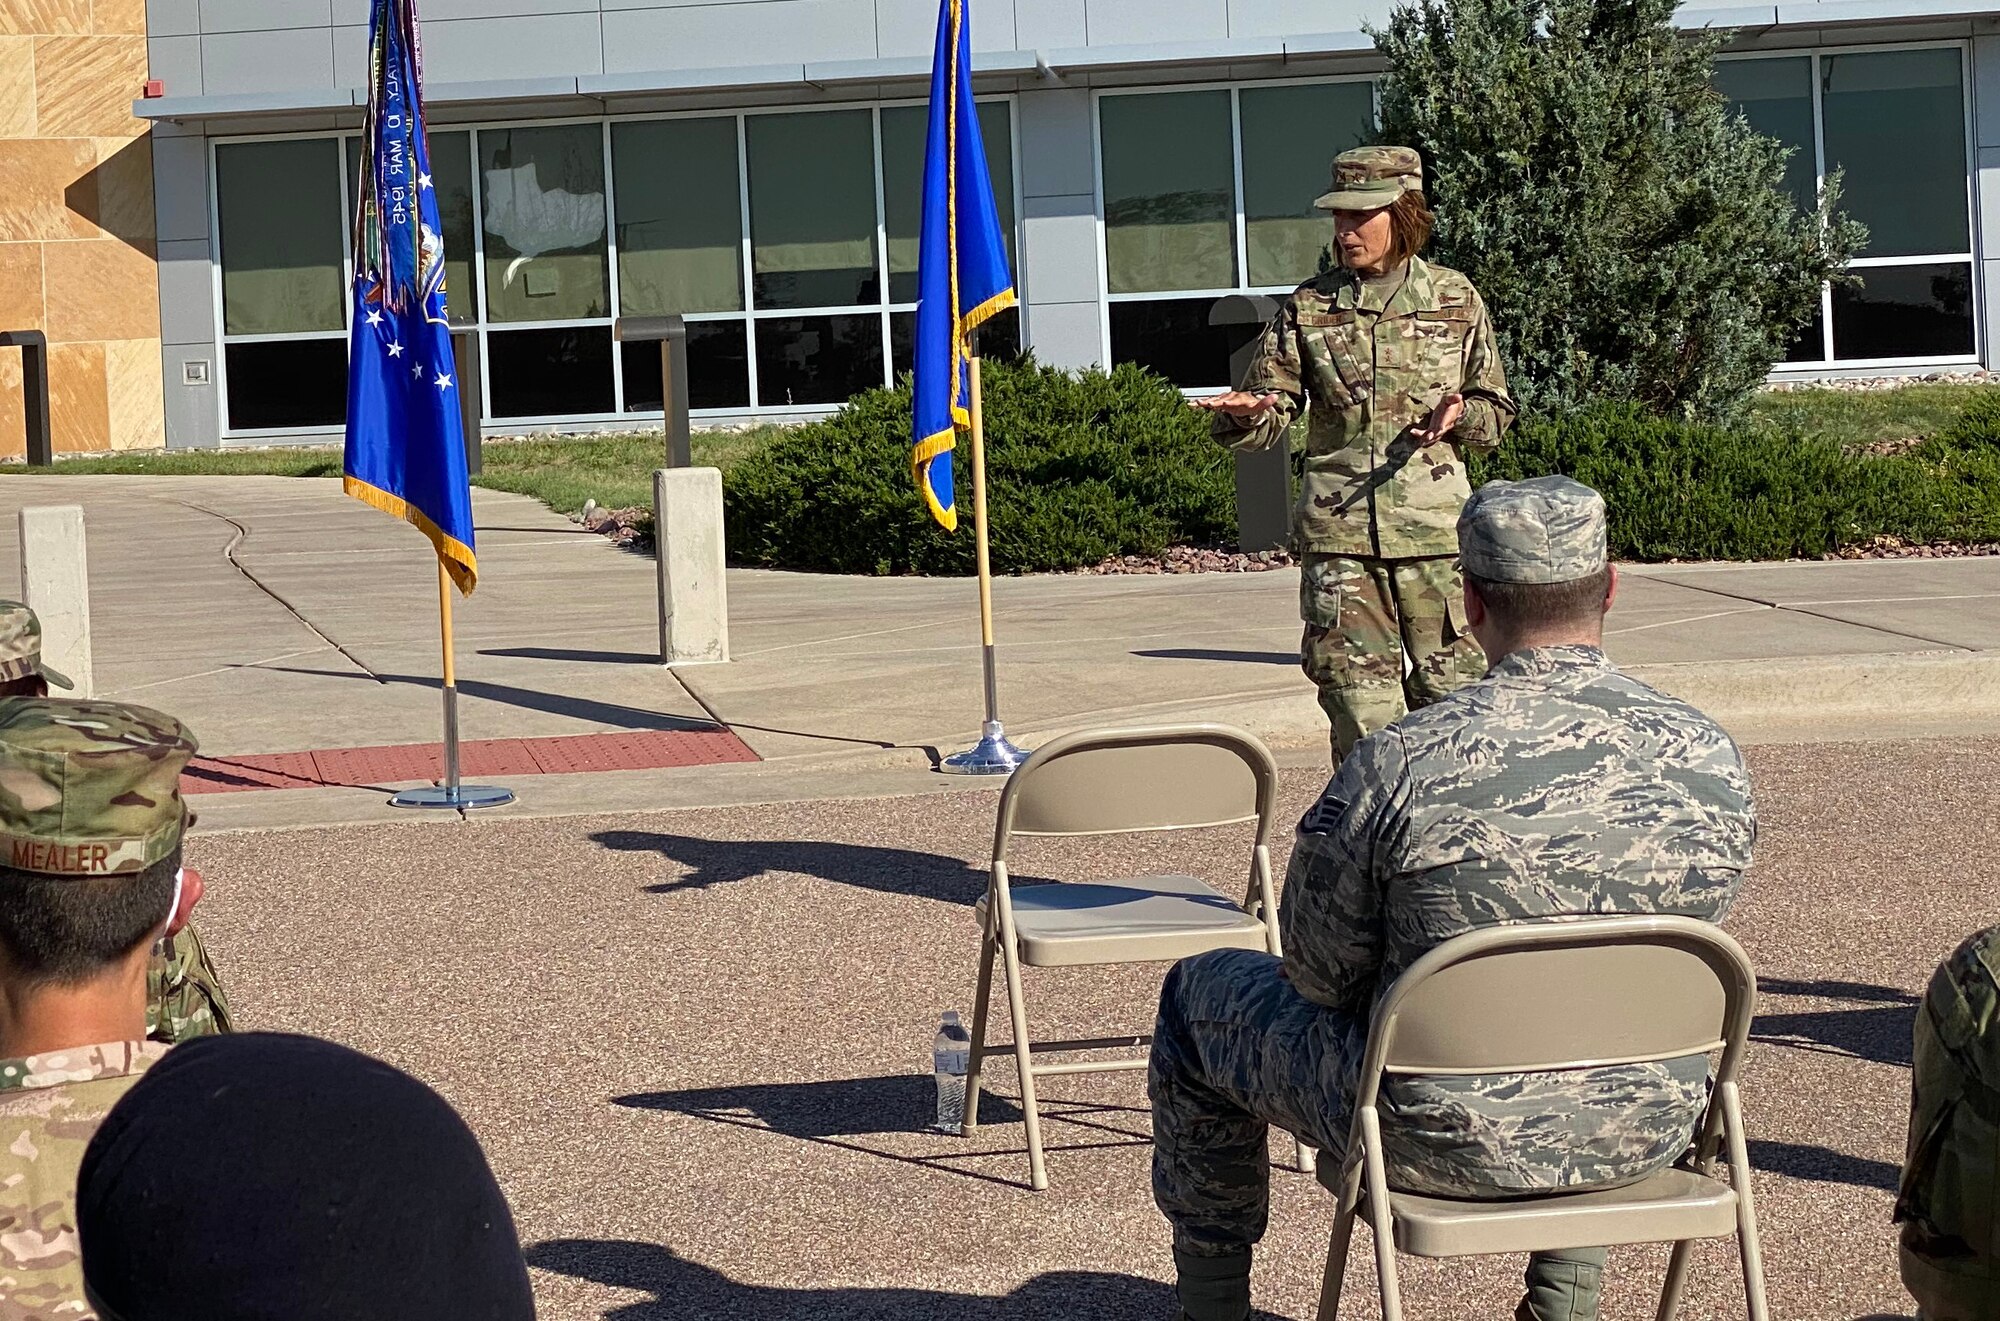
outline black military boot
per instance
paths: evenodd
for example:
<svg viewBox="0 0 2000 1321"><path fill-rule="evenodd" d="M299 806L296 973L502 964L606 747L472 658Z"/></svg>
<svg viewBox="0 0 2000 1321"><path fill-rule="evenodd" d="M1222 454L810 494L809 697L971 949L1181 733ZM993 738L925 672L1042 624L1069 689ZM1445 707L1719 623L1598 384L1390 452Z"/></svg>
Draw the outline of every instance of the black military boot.
<svg viewBox="0 0 2000 1321"><path fill-rule="evenodd" d="M1215 1256L1190 1254L1176 1248L1174 1255L1178 1278L1177 1291L1182 1308L1182 1321L1247 1321L1251 1308L1250 1298L1251 1250L1243 1248L1225 1255Z"/></svg>

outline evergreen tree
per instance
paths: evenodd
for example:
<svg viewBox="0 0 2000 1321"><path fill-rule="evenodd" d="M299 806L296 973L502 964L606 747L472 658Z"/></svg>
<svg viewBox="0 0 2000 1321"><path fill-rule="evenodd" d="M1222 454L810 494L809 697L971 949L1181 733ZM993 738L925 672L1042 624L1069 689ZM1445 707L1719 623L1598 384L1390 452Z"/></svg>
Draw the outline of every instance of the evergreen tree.
<svg viewBox="0 0 2000 1321"><path fill-rule="evenodd" d="M1753 131L1711 86L1712 58L1722 34L1681 35L1671 26L1676 0L1417 0L1394 11L1386 31L1373 33L1390 64L1382 95L1382 141L1418 147L1426 162L1426 191L1439 222L1432 255L1471 277L1490 307L1508 375L1526 406L1549 412L1604 399L1635 401L1663 415L1720 421L1734 415L1820 306L1820 289L1865 241L1865 230L1838 210L1838 178L1829 179L1814 213L1804 213L1782 187L1785 147Z"/></svg>

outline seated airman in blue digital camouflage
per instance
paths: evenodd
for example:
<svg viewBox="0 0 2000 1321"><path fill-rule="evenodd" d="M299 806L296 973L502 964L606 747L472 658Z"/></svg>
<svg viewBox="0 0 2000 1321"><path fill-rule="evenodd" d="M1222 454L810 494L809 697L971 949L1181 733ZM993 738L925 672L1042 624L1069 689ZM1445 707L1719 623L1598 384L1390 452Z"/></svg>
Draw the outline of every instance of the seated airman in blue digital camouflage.
<svg viewBox="0 0 2000 1321"><path fill-rule="evenodd" d="M1493 664L1485 677L1361 740L1300 826L1279 913L1285 959L1247 951L1216 952L1177 964L1164 985L1150 1072L1155 1124L1154 1196L1171 1224L1182 1306L1189 1321L1241 1321L1249 1314L1251 1249L1265 1230L1268 1195L1267 1127L1274 1123L1338 1158L1344 1154L1370 1013L1379 995L1428 948L1482 926L1587 914L1668 913L1719 921L1732 905L1750 861L1756 830L1748 775L1732 739L1697 710L1619 671L1601 651L1602 621L1616 590L1601 496L1566 477L1487 484L1468 501L1458 525L1468 623ZM1385 1079L1382 1106L1391 1186L1424 1194L1476 1199L1637 1179L1683 1155L1707 1097L1708 1061L1687 1060L1530 1075ZM1606 1254L1594 1249L1534 1256L1518 1316L1526 1321L1592 1321Z"/></svg>

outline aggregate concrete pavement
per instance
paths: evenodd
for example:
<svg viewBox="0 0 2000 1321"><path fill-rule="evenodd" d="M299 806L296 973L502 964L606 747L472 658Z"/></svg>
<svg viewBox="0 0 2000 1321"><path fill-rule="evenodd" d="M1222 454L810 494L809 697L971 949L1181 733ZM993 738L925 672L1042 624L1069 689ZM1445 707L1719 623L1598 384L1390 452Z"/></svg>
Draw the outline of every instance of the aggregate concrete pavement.
<svg viewBox="0 0 2000 1321"><path fill-rule="evenodd" d="M462 725L466 739L516 738L727 723L766 761L759 766L536 777L516 783L520 815L911 791L925 786L932 759L970 745L980 724L980 652L973 585L963 580L865 579L737 570L731 573L733 663L669 670L657 666L653 562L586 532L526 497L475 490L483 585L456 608ZM0 514L31 504L82 503L87 515L100 692L158 706L187 720L212 756L423 742L439 737L435 573L427 544L413 530L342 494L335 479L10 476L0 483ZM1606 642L1615 658L1712 711L1746 741L2000 731L2000 558L1955 560L1631 567ZM1025 744L1080 725L1200 718L1244 724L1303 766L1324 756L1325 720L1297 666L1296 572L1245 575L1024 577L996 584L1003 706L1010 732ZM386 819L385 795L369 788L208 795L202 813L210 826L246 828ZM12 540L0 538L0 586L19 557Z"/></svg>
<svg viewBox="0 0 2000 1321"><path fill-rule="evenodd" d="M188 854L211 881L199 918L246 1026L319 1032L389 1058L434 1084L462 1110L486 1144L515 1209L545 1319L1170 1318L1167 1241L1147 1191L1149 1117L1138 1075L1049 1082L1050 1192L1028 1192L1011 1068L997 1063L986 1127L972 1140L926 1134L928 1047L941 1009L969 1009L977 946L970 905L981 890L994 798L984 792L526 820L485 818L197 837ZM1966 933L1997 920L1991 773L2000 740L1758 746L1750 753L1763 823L1753 878L1729 923L1758 964L1765 994L1744 1085L1774 1315L1817 1321L1909 1315L1896 1275L1890 1212L1906 1122L1913 1008L1931 970ZM1256 1287L1269 1316L1310 1317L1330 1219L1328 1198L1306 1177L1280 1170ZM1044 1036L1145 1029L1161 969L1030 971L1030 1011ZM1050 843L1017 861L1024 877L1185 868L1236 883L1248 840L1224 834ZM1519 1262L1404 1263L1410 1314L1452 1320L1508 1315ZM1663 1251L1615 1250L1605 1316L1649 1315ZM1687 1316L1742 1315L1730 1250L1715 1244L1698 1253ZM1377 1316L1369 1251L1354 1254L1346 1316ZM1283 779L1288 820L1318 791L1320 774L1298 767Z"/></svg>

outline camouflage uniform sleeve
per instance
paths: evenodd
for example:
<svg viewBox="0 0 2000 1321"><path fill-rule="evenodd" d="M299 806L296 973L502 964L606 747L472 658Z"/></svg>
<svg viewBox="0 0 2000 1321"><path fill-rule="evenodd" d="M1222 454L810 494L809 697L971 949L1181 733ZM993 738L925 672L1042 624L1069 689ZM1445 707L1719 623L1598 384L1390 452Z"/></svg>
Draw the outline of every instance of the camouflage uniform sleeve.
<svg viewBox="0 0 2000 1321"><path fill-rule="evenodd" d="M1256 354L1238 388L1246 391L1277 394L1279 404L1261 420L1254 423L1216 413L1212 423L1212 434L1218 442L1233 450L1255 450L1268 448L1288 432L1305 405L1300 346L1293 299L1287 298L1262 333Z"/></svg>
<svg viewBox="0 0 2000 1321"><path fill-rule="evenodd" d="M1477 450L1496 448L1515 416L1517 408L1508 391L1489 316L1483 301L1474 290L1472 296L1477 315L1466 353L1464 381L1460 391L1465 399L1465 410L1452 438L1465 448Z"/></svg>
<svg viewBox="0 0 2000 1321"><path fill-rule="evenodd" d="M1401 735L1391 729L1362 740L1348 756L1324 794L1300 824L1280 906L1286 976L1303 996L1324 1006L1366 1013L1375 993L1384 955L1384 903L1389 882L1395 877L1408 835L1409 783Z"/></svg>
<svg viewBox="0 0 2000 1321"><path fill-rule="evenodd" d="M232 1017L226 995L211 959L193 924L156 945L148 965L148 1038L171 1045L197 1037L233 1031Z"/></svg>

